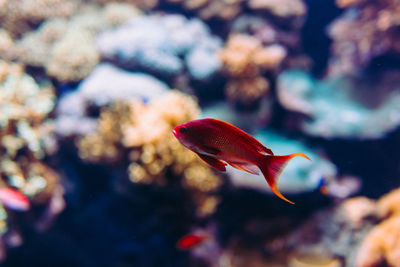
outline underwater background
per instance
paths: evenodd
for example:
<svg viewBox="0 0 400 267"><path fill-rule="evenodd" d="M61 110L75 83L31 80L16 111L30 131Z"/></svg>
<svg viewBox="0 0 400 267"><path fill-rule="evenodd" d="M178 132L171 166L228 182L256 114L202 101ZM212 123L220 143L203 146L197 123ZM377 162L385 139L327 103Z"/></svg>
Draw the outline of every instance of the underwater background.
<svg viewBox="0 0 400 267"><path fill-rule="evenodd" d="M26 266L245 267L341 267L400 266L400 0L32 0L0 0L0 266ZM291 205L272 194L265 179L229 167L226 172L217 172L179 143L171 131L176 125L200 118L213 118L229 122L244 130L280 155L302 152L311 157L312 163L299 157L289 162L280 179L279 190L297 204ZM202 242L186 249L178 248L179 240L193 234L207 236ZM14 195L4 195L10 188Z"/></svg>

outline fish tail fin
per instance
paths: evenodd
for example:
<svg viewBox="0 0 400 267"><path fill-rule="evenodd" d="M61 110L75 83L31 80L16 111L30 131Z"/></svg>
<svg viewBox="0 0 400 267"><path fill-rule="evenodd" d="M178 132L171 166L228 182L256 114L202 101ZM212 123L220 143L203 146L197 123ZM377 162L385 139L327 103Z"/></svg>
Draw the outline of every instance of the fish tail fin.
<svg viewBox="0 0 400 267"><path fill-rule="evenodd" d="M280 156L268 155L263 157L259 165L259 167L269 185L271 189L277 196L286 201L294 205L294 203L286 198L279 192L278 187L278 181L281 174L287 164L292 157L300 156L310 160L304 153L295 153L288 155L284 156Z"/></svg>

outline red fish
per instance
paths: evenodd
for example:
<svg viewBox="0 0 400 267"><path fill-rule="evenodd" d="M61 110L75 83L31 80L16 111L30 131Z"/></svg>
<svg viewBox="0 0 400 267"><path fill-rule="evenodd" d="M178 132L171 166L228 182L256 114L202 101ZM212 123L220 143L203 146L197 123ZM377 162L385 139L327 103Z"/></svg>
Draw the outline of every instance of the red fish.
<svg viewBox="0 0 400 267"><path fill-rule="evenodd" d="M198 245L204 241L209 238L209 236L205 234L196 234L192 233L184 236L180 239L178 240L176 245L179 250L187 250L192 248Z"/></svg>
<svg viewBox="0 0 400 267"><path fill-rule="evenodd" d="M0 202L6 207L15 210L21 211L25 211L29 210L30 206L30 204L29 200L25 195L18 191L14 189L6 188L0 188Z"/></svg>
<svg viewBox="0 0 400 267"><path fill-rule="evenodd" d="M235 168L249 173L258 175L260 170L274 193L282 199L292 204L295 204L286 198L278 191L277 187L278 179L289 160L294 157L300 156L310 160L304 153L298 153L282 156L275 156L271 150L245 132L234 126L226 122L213 119L201 119L192 121L179 125L174 128L173 132L176 137L184 146L198 154L199 157L211 166L220 171L226 171L225 166L228 164Z"/></svg>

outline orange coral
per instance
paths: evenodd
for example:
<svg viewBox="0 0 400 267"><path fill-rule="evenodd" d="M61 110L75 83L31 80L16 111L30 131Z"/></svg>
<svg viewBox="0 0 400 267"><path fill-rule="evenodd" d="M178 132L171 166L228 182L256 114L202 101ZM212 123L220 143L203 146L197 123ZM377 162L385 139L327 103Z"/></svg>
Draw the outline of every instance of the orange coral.
<svg viewBox="0 0 400 267"><path fill-rule="evenodd" d="M390 266L399 266L400 260L400 217L396 216L388 219L383 222L371 230L365 238L357 253L356 266L359 267L368 267L377 266L384 261Z"/></svg>
<svg viewBox="0 0 400 267"><path fill-rule="evenodd" d="M400 215L400 188L398 188L381 197L377 203L379 216L383 218L386 217L394 215Z"/></svg>
<svg viewBox="0 0 400 267"><path fill-rule="evenodd" d="M262 76L265 71L277 70L286 56L286 49L279 45L271 45L263 48L261 41L252 36L243 34L233 34L228 40L226 46L219 54L225 70L231 79L226 88L226 92L228 99L235 103L251 106L268 93L269 85L269 81Z"/></svg>
<svg viewBox="0 0 400 267"><path fill-rule="evenodd" d="M377 266L384 262L391 266L400 266L400 218L400 188L392 191L379 199L376 204L376 215L384 220L376 226L367 234L357 252L356 265L358 267L368 267Z"/></svg>

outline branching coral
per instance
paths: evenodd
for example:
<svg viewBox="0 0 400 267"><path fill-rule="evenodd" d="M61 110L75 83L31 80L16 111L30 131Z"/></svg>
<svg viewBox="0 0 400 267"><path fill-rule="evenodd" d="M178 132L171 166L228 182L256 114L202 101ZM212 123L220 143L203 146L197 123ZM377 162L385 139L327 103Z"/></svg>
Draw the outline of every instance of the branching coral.
<svg viewBox="0 0 400 267"><path fill-rule="evenodd" d="M221 180L193 153L181 146L172 134L172 130L175 125L194 119L198 116L199 110L195 102L189 97L177 92L170 92L161 97L152 99L147 105L140 101L118 102L103 110L98 121L97 131L85 136L78 141L79 153L83 160L95 162L115 162L125 155L129 155L130 164L128 170L131 181L135 183L154 184L163 185L167 183L171 173L175 176L182 177L182 185L193 193L194 200L198 205L198 215L206 215L212 213L218 202L216 196L211 195L221 185Z"/></svg>
<svg viewBox="0 0 400 267"><path fill-rule="evenodd" d="M355 72L363 68L367 67L371 60L387 53L400 53L400 13L398 8L400 5L400 0L383 0L379 1L337 1L339 6L343 7L354 4L359 5L355 8L350 8L338 19L330 27L329 34L333 41L332 50L335 57L332 61L330 73L334 74L338 72Z"/></svg>
<svg viewBox="0 0 400 267"><path fill-rule="evenodd" d="M2 111L0 115L0 145L1 143L0 155L1 159L0 166L0 187L12 187L17 189L30 198L33 204L47 206L47 209L51 209L50 204L55 194L62 193L58 175L42 161L45 156L51 154L56 149L55 142L53 135L53 124L47 117L54 107L55 96L52 88L45 86L39 86L29 75L25 74L23 68L19 65L8 63L4 61L0 61L0 108ZM42 220L46 220L60 212L60 210L50 210L48 216ZM0 219L5 220L12 211L3 211ZM8 226L12 229L16 226L11 224Z"/></svg>
<svg viewBox="0 0 400 267"><path fill-rule="evenodd" d="M99 62L100 56L95 47L95 37L100 31L117 25L124 22L130 18L135 16L139 13L133 6L120 4L110 4L102 8L88 6L82 9L68 20L60 18L53 18L45 21L36 32L30 32L25 34L21 39L16 42L16 47L14 53L16 59L30 65L44 67L49 76L54 77L61 82L79 81L86 77Z"/></svg>

